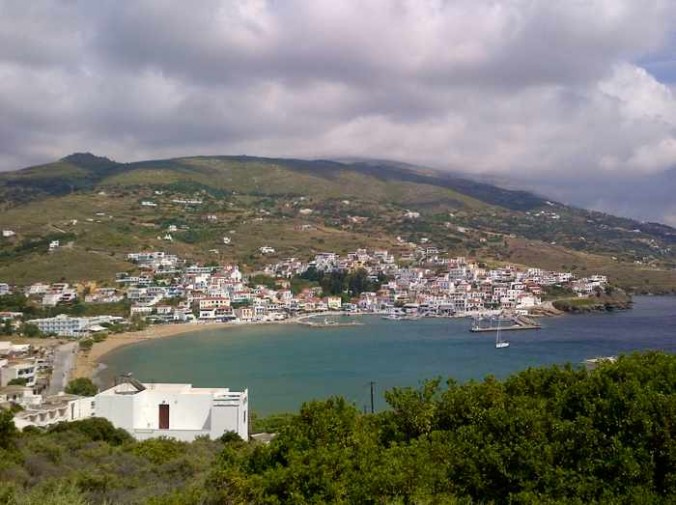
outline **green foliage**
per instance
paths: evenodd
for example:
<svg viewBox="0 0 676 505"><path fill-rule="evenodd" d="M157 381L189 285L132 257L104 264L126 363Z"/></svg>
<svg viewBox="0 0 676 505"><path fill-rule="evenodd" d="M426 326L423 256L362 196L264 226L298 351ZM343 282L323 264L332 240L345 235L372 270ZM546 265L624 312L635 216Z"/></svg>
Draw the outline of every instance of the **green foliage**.
<svg viewBox="0 0 676 505"><path fill-rule="evenodd" d="M6 319L0 326L0 335L6 336L10 336L14 334L15 330L14 326L11 320L10 319Z"/></svg>
<svg viewBox="0 0 676 505"><path fill-rule="evenodd" d="M76 378L70 381L69 382L65 389L65 393L81 396L89 397L94 396L98 393L98 387L94 384L92 380L86 377L79 377L81 378Z"/></svg>
<svg viewBox="0 0 676 505"><path fill-rule="evenodd" d="M8 449L12 447L17 431L13 419L13 414L11 411L0 408L0 449Z"/></svg>
<svg viewBox="0 0 676 505"><path fill-rule="evenodd" d="M186 442L181 442L168 438L159 438L142 441L136 444L133 449L133 453L144 458L153 463L158 464L165 463L177 458L186 452L187 446Z"/></svg>
<svg viewBox="0 0 676 505"><path fill-rule="evenodd" d="M237 432L233 431L226 431L219 439L222 443L226 444L243 442L242 438L241 438Z"/></svg>
<svg viewBox="0 0 676 505"><path fill-rule="evenodd" d="M7 384L9 386L15 385L22 386L26 386L28 382L28 378L15 378L10 380Z"/></svg>
<svg viewBox="0 0 676 505"><path fill-rule="evenodd" d="M544 288L543 294L542 296L543 300L553 300L561 298L567 298L576 296L576 293L572 289L558 285L552 285Z"/></svg>
<svg viewBox="0 0 676 505"><path fill-rule="evenodd" d="M255 413L251 413L251 431L254 433L268 432L266 433L277 433L292 423L295 417L293 414L289 413L273 414L260 419Z"/></svg>
<svg viewBox="0 0 676 505"><path fill-rule="evenodd" d="M460 385L452 381L442 391L439 380L427 381L419 389L399 388L385 394L393 410L372 416L360 415L355 408L335 399L306 404L299 415L269 446L254 452L248 459L249 476L241 490L254 502L410 503L433 502L604 503L609 502L632 503L638 496L643 503L666 503L676 499L676 458L672 428L676 415L676 356L653 353L621 358L617 364L600 366L596 371L555 367L526 370L502 382L492 378Z"/></svg>
<svg viewBox="0 0 676 505"><path fill-rule="evenodd" d="M358 269L352 272L343 271L321 272L313 267L311 267L300 276L301 279L319 284L322 288L324 295L341 295L345 293L351 296L357 296L363 292L373 291L377 291L386 279L382 277L375 281L370 280L368 273L365 269Z"/></svg>
<svg viewBox="0 0 676 505"><path fill-rule="evenodd" d="M94 343L93 339L89 338L82 338L78 343L79 349L86 352L87 351L91 350L92 346L93 347Z"/></svg>
<svg viewBox="0 0 676 505"><path fill-rule="evenodd" d="M30 323L25 323L21 325L20 330L21 335L28 338L39 338L43 336L42 332L37 325Z"/></svg>
<svg viewBox="0 0 676 505"><path fill-rule="evenodd" d="M27 492L14 486L4 486L0 485L0 502L10 505L88 505L91 503L76 486L71 483L59 481L43 483L42 484Z"/></svg>
<svg viewBox="0 0 676 505"><path fill-rule="evenodd" d="M63 433L74 432L82 434L92 441L102 441L114 446L120 445L134 439L124 430L115 427L106 419L93 417L93 418L70 422L59 423L50 427L48 431L51 433Z"/></svg>
<svg viewBox="0 0 676 505"><path fill-rule="evenodd" d="M364 414L340 397L306 403L296 415L276 416L260 422L278 435L268 444L240 442L229 433L221 441L197 440L190 444L169 439L137 441L100 418L54 426L43 433L36 430L17 436L13 429L7 437L13 452L0 452L0 482L12 482L0 488L0 502L19 503L25 497L47 497L44 490L54 489L53 497L72 496L72 503L231 503L264 504L300 503L429 504L512 503L533 504L675 503L676 497L676 356L656 352L621 357L616 364L606 363L591 371L570 366L527 369L502 381L489 377L480 382L426 381L416 388L397 388L385 394L391 409L375 414Z"/></svg>

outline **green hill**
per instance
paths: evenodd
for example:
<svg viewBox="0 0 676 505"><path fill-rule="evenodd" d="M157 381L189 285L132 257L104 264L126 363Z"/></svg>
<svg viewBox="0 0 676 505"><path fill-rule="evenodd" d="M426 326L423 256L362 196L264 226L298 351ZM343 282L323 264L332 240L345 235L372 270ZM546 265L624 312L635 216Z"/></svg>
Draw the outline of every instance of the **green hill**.
<svg viewBox="0 0 676 505"><path fill-rule="evenodd" d="M513 262L585 273L605 273L622 286L651 292L676 290L676 230L662 224L641 222L574 208L522 191L513 191L432 170L387 162L274 159L239 156L205 156L123 163L81 152L52 163L0 175L0 227L17 232L15 236L0 241L0 281L26 282L51 272L51 278L99 278L124 266L122 254L138 249L157 248L169 250L200 261L229 260L254 268L271 258L262 258L257 249L265 244L275 248L277 258L288 256L306 257L317 251L334 250L341 253L359 247L386 247L399 252L410 250L406 243L427 243L455 255L471 255L487 260ZM77 259L77 269L65 260L48 269L56 255L47 255L47 240L61 237ZM164 239L170 225L176 226L171 243ZM225 236L231 239L230 246L222 243Z"/></svg>

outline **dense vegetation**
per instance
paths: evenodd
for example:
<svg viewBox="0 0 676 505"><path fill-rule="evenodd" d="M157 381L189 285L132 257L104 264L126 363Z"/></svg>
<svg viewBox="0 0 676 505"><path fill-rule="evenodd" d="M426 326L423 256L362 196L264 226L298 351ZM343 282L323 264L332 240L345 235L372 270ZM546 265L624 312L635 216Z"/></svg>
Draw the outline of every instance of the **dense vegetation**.
<svg viewBox="0 0 676 505"><path fill-rule="evenodd" d="M482 382L457 383L451 380L442 388L439 380L429 380L416 389L395 389L385 394L391 409L372 415L362 413L339 397L305 404L297 415L276 417L274 425L279 434L269 445L242 442L227 434L219 441L198 440L190 445L170 440L135 441L100 418L60 425L45 432L35 430L18 434L13 431L6 415L0 415L0 500L10 503L266 503L270 504L303 503L672 503L676 500L676 356L657 352L622 357L616 364L604 364L592 371L569 366L529 369L501 381L488 377Z"/></svg>
<svg viewBox="0 0 676 505"><path fill-rule="evenodd" d="M352 272L344 271L336 271L328 272L318 271L315 267L311 267L298 277L303 280L318 284L322 289L323 296L334 295L346 295L347 300L351 297L359 296L363 292L374 292L380 289L380 285L387 280L385 276L380 275L377 279L371 279L366 269L358 269Z"/></svg>

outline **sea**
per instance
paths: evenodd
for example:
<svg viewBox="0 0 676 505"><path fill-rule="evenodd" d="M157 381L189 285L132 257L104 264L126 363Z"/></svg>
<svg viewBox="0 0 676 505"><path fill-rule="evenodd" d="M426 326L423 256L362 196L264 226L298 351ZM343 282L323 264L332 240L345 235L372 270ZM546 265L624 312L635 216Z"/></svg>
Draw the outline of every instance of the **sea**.
<svg viewBox="0 0 676 505"><path fill-rule="evenodd" d="M495 349L495 333L470 333L471 319L429 319L393 321L376 316L351 316L362 325L317 328L294 324L229 326L144 342L121 348L104 357L104 368L97 377L102 384L111 383L116 375L131 373L142 382L186 382L198 387L228 387L232 390L248 389L251 409L259 415L297 411L303 402L341 395L361 409L370 409L370 395L373 382L375 409L387 408L382 392L395 387L418 387L424 380L438 377L460 381L480 380L489 375L501 378L529 367L570 363L580 366L585 359L648 350L676 351L676 297L634 297L634 307L627 311L560 316L540 319L542 329L502 332L500 336L511 344L505 349Z"/></svg>

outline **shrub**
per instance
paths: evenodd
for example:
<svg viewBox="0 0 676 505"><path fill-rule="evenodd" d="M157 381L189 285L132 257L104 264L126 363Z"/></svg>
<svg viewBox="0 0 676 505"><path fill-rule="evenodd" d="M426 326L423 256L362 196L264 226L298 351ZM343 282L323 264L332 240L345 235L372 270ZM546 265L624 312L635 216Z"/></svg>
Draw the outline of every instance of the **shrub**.
<svg viewBox="0 0 676 505"><path fill-rule="evenodd" d="M122 429L116 428L107 419L94 417L94 418L71 422L59 423L49 428L48 433L62 433L71 431L80 433L84 435L92 441L104 441L115 446L134 440L129 433Z"/></svg>
<svg viewBox="0 0 676 505"><path fill-rule="evenodd" d="M75 395L88 397L96 395L98 391L98 387L88 378L84 377L80 377L69 381L69 382L65 389L65 393Z"/></svg>

